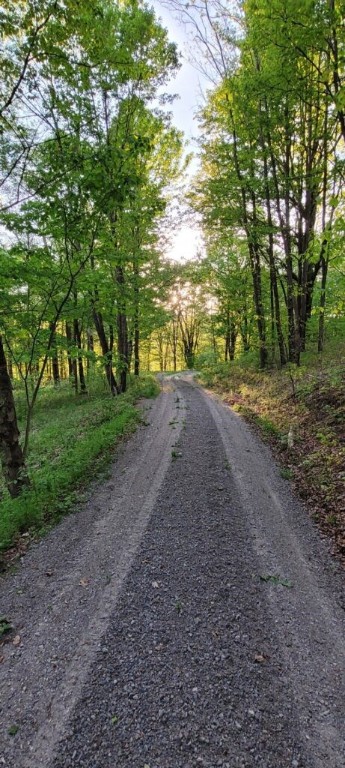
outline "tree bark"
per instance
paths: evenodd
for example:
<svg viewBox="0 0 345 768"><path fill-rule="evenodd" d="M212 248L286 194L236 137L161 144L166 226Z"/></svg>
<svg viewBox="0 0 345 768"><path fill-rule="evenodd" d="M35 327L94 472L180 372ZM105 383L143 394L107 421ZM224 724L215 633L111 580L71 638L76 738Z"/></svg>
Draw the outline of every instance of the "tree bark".
<svg viewBox="0 0 345 768"><path fill-rule="evenodd" d="M57 346L56 341L56 331L53 327L53 323L50 323L50 330L54 333L52 344L52 374L54 385L57 386L60 384L60 378L59 363Z"/></svg>
<svg viewBox="0 0 345 768"><path fill-rule="evenodd" d="M139 375L140 367L140 336L139 313L139 270L137 261L136 260L133 267L134 275L134 375L137 376Z"/></svg>
<svg viewBox="0 0 345 768"><path fill-rule="evenodd" d="M320 314L319 315L318 342L318 352L321 353L324 347L325 316L326 294L326 288L328 268L328 259L323 256L321 266L322 271L321 290L319 309Z"/></svg>
<svg viewBox="0 0 345 768"><path fill-rule="evenodd" d="M112 363L112 356L105 331L102 315L93 307L93 315L95 327L98 335L105 363L105 369L106 375L111 392L113 396L119 394L119 389L113 372Z"/></svg>
<svg viewBox="0 0 345 768"><path fill-rule="evenodd" d="M94 340L92 332L89 328L87 331L87 349L88 353L93 353L94 351ZM90 372L91 364L90 356L88 356L87 359L87 370L88 374Z"/></svg>
<svg viewBox="0 0 345 768"><path fill-rule="evenodd" d="M253 283L253 294L259 341L259 352L260 368L265 369L267 362L267 352L265 322L265 318L262 295L260 252L256 229L256 198L253 190L249 191L253 210L252 214L253 218L252 224L248 212L247 184L243 178L238 152L238 140L232 111L230 109L230 114L232 123L233 143L233 156L236 173L241 189L242 212L243 226L246 233L250 264Z"/></svg>
<svg viewBox="0 0 345 768"><path fill-rule="evenodd" d="M2 467L7 487L12 498L17 497L24 488L28 487L29 481L26 472L25 462L23 452L19 442L19 433L17 422L16 412L12 388L7 366L2 337L0 335L0 452Z"/></svg>
<svg viewBox="0 0 345 768"><path fill-rule="evenodd" d="M79 376L80 390L82 394L86 394L87 390L85 378L83 362L82 355L82 344L81 333L79 324L78 319L74 319L74 336L76 345L78 349L78 368Z"/></svg>
<svg viewBox="0 0 345 768"><path fill-rule="evenodd" d="M73 375L73 364L70 353L70 346L72 346L73 341L71 325L67 322L66 321L65 328L66 332L67 348L67 353L68 367L69 377L71 378Z"/></svg>
<svg viewBox="0 0 345 768"><path fill-rule="evenodd" d="M125 289L125 276L123 267L118 264L116 268L116 281L119 291L117 318L117 342L118 362L120 386L120 392L125 392L127 388L128 360L128 331L126 311L126 305L124 293Z"/></svg>

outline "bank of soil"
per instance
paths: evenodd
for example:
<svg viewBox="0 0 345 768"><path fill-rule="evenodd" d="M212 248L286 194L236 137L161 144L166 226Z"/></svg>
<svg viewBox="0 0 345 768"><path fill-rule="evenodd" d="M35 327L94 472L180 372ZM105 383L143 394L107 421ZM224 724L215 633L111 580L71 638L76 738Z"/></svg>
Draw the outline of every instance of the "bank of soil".
<svg viewBox="0 0 345 768"><path fill-rule="evenodd" d="M325 370L313 369L290 374L285 371L265 373L237 367L228 368L221 376L210 377L208 383L215 386L225 403L243 415L269 445L282 467L282 473L291 479L296 493L308 508L310 514L319 527L331 539L334 552L345 567L345 382L344 371L333 363Z"/></svg>

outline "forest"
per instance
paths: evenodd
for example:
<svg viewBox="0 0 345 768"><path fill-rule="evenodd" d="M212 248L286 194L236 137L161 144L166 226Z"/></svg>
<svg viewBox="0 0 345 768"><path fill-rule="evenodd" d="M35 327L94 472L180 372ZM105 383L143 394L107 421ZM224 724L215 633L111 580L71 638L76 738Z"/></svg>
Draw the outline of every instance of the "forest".
<svg viewBox="0 0 345 768"><path fill-rule="evenodd" d="M0 549L9 548L20 534L43 530L80 500L87 481L103 468L116 441L139 421L135 400L158 392L153 373L197 369L205 384L216 387L283 451L288 431L297 453L287 455L286 477L294 474L306 498L311 496L345 553L345 528L339 517L344 477L344 414L345 288L344 225L345 55L344 0L250 0L243 2L163 0L193 40L193 63L209 82L199 109L198 170L190 174L190 152L182 132L174 126L173 97L165 89L181 67L181 53L151 5L137 0L5 0L1 7L0 160L0 457ZM169 260L169 237L181 224L198 223L205 243L195 259Z"/></svg>

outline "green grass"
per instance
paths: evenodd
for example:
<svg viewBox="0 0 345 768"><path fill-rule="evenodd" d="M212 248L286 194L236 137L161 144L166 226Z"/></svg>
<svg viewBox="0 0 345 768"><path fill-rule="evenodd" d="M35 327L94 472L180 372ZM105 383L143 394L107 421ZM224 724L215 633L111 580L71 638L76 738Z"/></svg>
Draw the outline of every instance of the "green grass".
<svg viewBox="0 0 345 768"><path fill-rule="evenodd" d="M134 430L140 419L140 414L134 403L141 397L151 397L157 395L158 387L153 377L131 380L128 392L116 398L111 397L99 381L87 395L76 397L66 384L57 390L50 386L42 388L35 413L27 462L31 488L17 499L11 499L1 482L2 500L0 506L0 551L12 545L18 535L28 531L41 532L55 523L64 515L72 510L77 502L82 498L84 489L106 468L113 456L113 450L122 437ZM24 402L20 392L17 396L20 425L23 428Z"/></svg>

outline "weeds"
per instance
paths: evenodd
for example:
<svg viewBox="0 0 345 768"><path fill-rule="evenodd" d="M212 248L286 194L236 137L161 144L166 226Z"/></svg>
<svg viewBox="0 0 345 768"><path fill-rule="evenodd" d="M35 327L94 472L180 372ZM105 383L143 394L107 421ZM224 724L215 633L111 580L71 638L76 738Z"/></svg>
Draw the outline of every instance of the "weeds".
<svg viewBox="0 0 345 768"><path fill-rule="evenodd" d="M280 471L280 474L283 479L290 480L293 478L293 473L291 469L286 467L282 467Z"/></svg>

